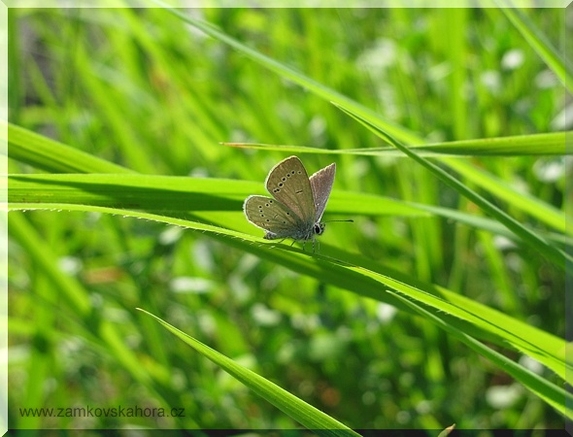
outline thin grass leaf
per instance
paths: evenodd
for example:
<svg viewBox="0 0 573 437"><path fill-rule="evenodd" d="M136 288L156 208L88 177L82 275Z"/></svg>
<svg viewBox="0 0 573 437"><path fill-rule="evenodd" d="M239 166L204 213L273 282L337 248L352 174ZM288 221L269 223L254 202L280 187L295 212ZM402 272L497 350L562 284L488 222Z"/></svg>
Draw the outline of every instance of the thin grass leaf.
<svg viewBox="0 0 573 437"><path fill-rule="evenodd" d="M336 106L370 130L378 136L388 142L425 167L447 184L479 206L485 211L494 217L522 239L527 244L541 253L550 260L564 270L566 259L573 263L573 259L567 254L547 243L544 239L528 229L484 198L454 178L437 166L409 149L401 144L389 135L382 131L380 127L373 125L348 109L336 104Z"/></svg>
<svg viewBox="0 0 573 437"><path fill-rule="evenodd" d="M433 285L424 283L356 255L334 250L326 245L322 245L324 252L336 254L337 258L314 253L309 263L308 254L287 244L279 245L283 250L268 250L279 244L221 227L182 219L141 212L83 205L49 204L13 204L11 209L48 209L98 212L151 220L175 225L208 233L211 237L222 240L226 244L254 254L260 257L284 266L297 272L354 292L359 295L388 303L402 309L409 309L387 292L387 287L402 292L419 305L450 324L472 336L482 338L500 345L508 344L545 365L564 379L568 371L573 371L573 363L569 364L565 362L565 341L462 296Z"/></svg>
<svg viewBox="0 0 573 437"><path fill-rule="evenodd" d="M439 417L456 417L459 426L554 427L561 423L559 413L544 400L518 389L519 379L507 386L517 402L500 409L487 394L503 376L505 363L490 363L427 319L423 311L522 364L538 360L537 372L557 387L572 368L563 355L564 341L551 333L562 333L566 324L559 308L564 280L557 269L527 248L516 235L456 193L393 146L378 148L384 143L331 108L329 101L346 97L378 111L367 115L395 121L406 129L406 139L398 128L392 136L408 144L425 142L411 130L424 131L428 138L465 138L549 131L565 121L558 82L500 11L437 11L431 14L400 8L362 14L342 9L194 9L180 12L219 25L213 29L240 43L234 46L210 37L164 9L143 10L11 9L10 78L14 78L12 122L96 155L101 151L126 167L150 174L185 175L191 178L166 178L89 168L76 156L67 168L40 157L35 168L9 159L12 173L78 172L91 174L13 175L8 181L10 208L42 209L23 216L39 237L22 244L13 234L10 242L11 340L21 352L8 365L28 381L21 389L12 378L16 405L49 406L55 396L81 406L96 387L76 370L98 368L118 394L114 399L124 405L139 404L138 393L149 393L152 405L185 407L185 418L112 419L122 426L189 428L221 426L232 428L298 426L293 420L256 396L243 397L246 387L177 340L154 319L133 310L136 306L162 317L228 357L264 364L264 376L286 388L300 377L313 383L313 404L352 427L395 426L396 411L404 411L402 426L441 430L448 424ZM315 253L297 243L269 241L244 218L240 208L247 194L267 194L263 178L281 154L231 150L217 142L253 140L328 148L352 146L380 150L377 159L340 155L339 170L327 214L356 219L356 225L330 224ZM524 156L528 159L490 159L467 163L489 168L495 181L466 182L490 200L558 247L571 246L571 236L547 232L549 219L532 220L522 211L534 203L526 197L518 207L513 204L525 182L542 204L561 206L568 181L561 176L569 160L559 159L559 141L549 133L551 158L532 163L530 156L543 156L541 137L516 137L528 154L502 139L491 147L477 139L468 144L440 143L437 149L418 148L423 156ZM89 303L89 312L76 311L74 302L52 277L60 274L77 281L80 301ZM15 427L83 427L76 418L46 418L24 425L14 413ZM546 23L566 28L557 10L528 15L541 29ZM294 72L294 80L260 62L266 57ZM48 392L41 391L63 375L82 376L76 384L57 384ZM308 171L323 167L329 157L307 156ZM467 384L462 391L447 382L486 379L488 384ZM48 274L30 245L44 253L53 270ZM442 30L454 20L454 44ZM507 202L495 191L496 183L510 193ZM241 54L241 46L252 47L260 57ZM89 422L105 429L110 422L100 417ZM104 337L102 319L111 333ZM132 371L148 375L143 382ZM210 179L222 175L236 180ZM313 82L304 90L307 75Z"/></svg>
<svg viewBox="0 0 573 437"><path fill-rule="evenodd" d="M436 143L410 145L409 148L416 151L420 156L429 157L440 157L457 156L461 157L482 156L505 156L509 157L524 156L559 156L573 153L573 142L571 138L573 131L560 132L478 139L464 140ZM278 145L255 143L221 142L222 145L233 147L260 150L274 150L286 153L340 155L383 156L405 156L393 147L349 149L322 149L314 147L290 145Z"/></svg>
<svg viewBox="0 0 573 437"><path fill-rule="evenodd" d="M361 115L366 119L371 120L376 120L384 125L386 129L401 138L407 138L412 142L416 142L417 136L401 126L386 121L380 120L376 113L370 109L318 82L250 48L230 37L211 24L191 17L180 12L169 5L159 0L151 0L152 3L162 6L167 10L184 21L199 29L203 32L240 51L249 57L270 70L291 81L298 84L329 101L335 101L343 103Z"/></svg>
<svg viewBox="0 0 573 437"><path fill-rule="evenodd" d="M8 138L1 139L8 142L10 158L15 159L39 169L55 173L132 173L132 171L124 167L96 157L92 155L35 133L31 131L12 124L4 124L0 120L0 132L7 132Z"/></svg>
<svg viewBox="0 0 573 437"><path fill-rule="evenodd" d="M446 437L454 430L456 425L454 424L452 424L452 425L448 427L441 431L438 435L438 437Z"/></svg>
<svg viewBox="0 0 573 437"><path fill-rule="evenodd" d="M560 80L570 93L573 93L573 67L567 63L566 59L562 57L545 36L537 27L522 11L517 8L509 7L507 0L496 0L504 6L500 9L554 73L558 76Z"/></svg>
<svg viewBox="0 0 573 437"><path fill-rule="evenodd" d="M408 130L395 125L383 119L370 109L364 107L356 102L294 70L248 47L225 34L210 24L188 17L173 9L158 0L153 0L183 20L222 42L240 51L258 63L270 69L285 78L294 82L324 98L329 100L342 107L346 107L364 120L381 128L398 139L407 143L423 143L422 138ZM473 180L477 183L487 183L483 187L494 194L501 193L512 193L504 198L514 206L518 207L526 207L528 211L544 221L547 216L554 227L563 228L554 211L546 215L547 207L539 209L539 201L532 201L530 197L524 196L492 177ZM530 144L524 138L517 142L514 137L508 141L513 144L510 148L524 146L524 142L530 145L532 153L536 149L539 154L546 138L550 140L549 150L556 154L564 153L565 140L571 136L557 132L557 134L542 134L550 137L534 138ZM471 146L473 140L464 140L460 147L460 141L452 148L457 149ZM482 143L477 149L483 151L489 140L477 140ZM285 145L284 151L303 151L299 148L293 149ZM551 256L558 254L552 249L548 249L548 253L553 253ZM547 246L542 239L532 238L537 241L541 241L543 246ZM445 161L446 165L456 165L451 161ZM503 143L504 139L499 139L497 146ZM570 148L566 148L567 153L571 153ZM315 153L330 153L324 151ZM227 143L237 145L239 143ZM562 261L558 264L563 265Z"/></svg>
<svg viewBox="0 0 573 437"><path fill-rule="evenodd" d="M468 155L499 156L542 155L546 145L548 154L562 155L573 153L572 144L573 132L553 133L514 137L508 137L474 140L459 141L437 144L419 145L409 146L409 149L417 152L419 156L426 157L442 156L442 162L475 184L493 193L513 206L526 212L540 221L563 233L566 233L565 219L561 211L550 205L525 192L518 193L511 187L491 174L462 160L443 157L443 155ZM274 150L292 153L303 153L341 155L382 156L395 156L399 153L404 154L395 148L380 148L331 150L300 146L256 144L244 143L221 143L227 146L265 150Z"/></svg>
<svg viewBox="0 0 573 437"><path fill-rule="evenodd" d="M413 309L440 326L449 333L457 338L476 352L487 358L514 378L566 417L573 418L573 395L562 388L555 385L509 359L493 349L487 347L464 332L451 325L444 322L427 311L413 304L406 298L396 295L397 299L402 299L406 305L411 305Z"/></svg>
<svg viewBox="0 0 573 437"><path fill-rule="evenodd" d="M63 273L56 264L57 257L50 249L46 243L20 213L11 213L8 215L10 232L31 255L35 262L54 284L55 288L68 303L75 316L82 320L82 333L87 339L94 338L99 343L104 344L109 353L114 355L117 359L134 378L152 389L150 375L141 367L137 358L134 353L124 348L120 333L114 328L112 323L104 318L98 320L93 318L92 305L89 294L75 279Z"/></svg>
<svg viewBox="0 0 573 437"><path fill-rule="evenodd" d="M223 369L258 395L304 426L320 435L331 436L358 436L360 435L340 422L300 399L275 384L252 371L238 364L232 360L171 325L155 315L143 309L138 308L138 310L152 317L187 344Z"/></svg>
<svg viewBox="0 0 573 437"><path fill-rule="evenodd" d="M207 211L212 213L224 211L237 213L225 220L228 226L237 223L239 227L244 224L242 212L242 203L247 196L254 193L267 194L260 183L212 178L199 178L129 174L114 175L110 174L79 175L75 174L58 174L54 175L9 175L8 180L8 196L7 200L10 204L19 203L56 203L81 204L128 209L138 209L178 217L191 212ZM411 202L406 202L386 197L335 190L331 196L328 213L343 216L401 216L408 217L437 215L479 229L520 241L512 232L495 221L456 210ZM557 243L573 246L573 239L565 235L545 233L546 238ZM241 228L247 230L249 225Z"/></svg>
<svg viewBox="0 0 573 437"><path fill-rule="evenodd" d="M424 309L432 313L435 318L440 318L446 326L455 327L458 319L465 320L483 328L488 325L493 328L492 321L498 321L498 317L488 318L484 312L480 312L477 318L469 313L466 308L452 306L445 301L436 300L431 294L421 293L411 286L386 276L381 276L365 269L352 267L345 264L335 263L328 259L313 266L306 262L302 263L297 261L296 265L304 272L344 287L346 284L340 278L346 278L347 283L360 288L363 295L380 299L379 285L371 284L375 287L369 291L364 288L371 288L365 280L366 277L379 281L404 294L417 302L418 310ZM494 328L490 333L500 336L510 343L518 346L520 342L518 335L524 335L524 331L520 331L518 326L514 336L508 337L513 324L505 322L498 328ZM539 379L533 377L522 369L512 369L519 381L533 391L539 391ZM558 388L547 382L543 382L542 397L554 407L556 396L562 395ZM130 214L123 211L115 211L117 213L189 226L190 222L162 218L148 214L134 213ZM197 223L191 224L194 228L215 233L220 236L240 236L234 232ZM540 348L540 353L532 353L532 356L547 364L550 355L549 342L545 339L538 338L543 344ZM525 340L531 354L533 344L539 336L535 335ZM82 209L106 212L110 209L88 207ZM468 332L467 326L463 324L456 328L464 332ZM285 256L285 251L275 251L274 255ZM320 266L327 269L322 273L315 268ZM564 375L566 370L562 367L558 373ZM483 352L482 347L474 345L477 350ZM311 427L317 426L316 422L310 421ZM469 338L466 334L465 341L471 343ZM302 261L307 257L299 258L300 254L296 258ZM489 355L496 357L494 352L490 351ZM503 362L498 359L493 360L499 364ZM293 252L292 248L286 252ZM77 208L68 208L72 210ZM564 343L562 350L564 352Z"/></svg>
<svg viewBox="0 0 573 437"><path fill-rule="evenodd" d="M541 222L563 233L566 233L566 223L564 214L556 208L537 198L526 192L519 192L490 173L461 160L446 158L441 161L468 180L489 191L513 206L527 213ZM569 133L568 137L572 137Z"/></svg>
<svg viewBox="0 0 573 437"><path fill-rule="evenodd" d="M103 174L80 175L76 174L59 174L55 175L10 175L8 179L8 199L9 204L22 203L58 204L63 203L110 207L122 209L141 210L179 217L183 214L205 211L214 212L235 212L234 219L227 223L231 225L237 222L241 225L246 224L242 211L243 200L252 193L268 194L260 183L212 178L201 178L123 174L119 175ZM391 198L354 193L334 192L329 207L329 214L385 216L431 216L428 212L422 209ZM249 225L246 229L253 228Z"/></svg>

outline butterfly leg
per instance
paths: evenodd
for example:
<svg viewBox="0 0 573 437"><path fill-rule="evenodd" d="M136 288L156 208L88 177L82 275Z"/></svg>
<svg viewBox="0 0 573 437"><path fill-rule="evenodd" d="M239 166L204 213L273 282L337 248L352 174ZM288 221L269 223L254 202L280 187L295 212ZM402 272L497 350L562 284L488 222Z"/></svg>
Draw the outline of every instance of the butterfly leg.
<svg viewBox="0 0 573 437"><path fill-rule="evenodd" d="M312 240L313 254L317 253L316 252L316 246L318 246L319 249L319 246L320 242L314 238Z"/></svg>

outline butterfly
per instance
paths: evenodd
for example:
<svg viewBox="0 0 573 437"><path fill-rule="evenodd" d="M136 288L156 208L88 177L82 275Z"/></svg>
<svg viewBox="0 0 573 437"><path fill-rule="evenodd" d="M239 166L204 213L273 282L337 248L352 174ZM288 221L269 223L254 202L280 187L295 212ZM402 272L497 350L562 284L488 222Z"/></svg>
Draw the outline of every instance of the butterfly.
<svg viewBox="0 0 573 437"><path fill-rule="evenodd" d="M268 191L274 198L257 195L250 195L245 201L243 207L247 220L256 226L266 231L264 237L269 240L290 238L303 241L314 240L316 235L321 235L325 229L325 224L321 221L333 185L336 168L335 162L309 176L307 172L299 158L295 156L290 156L274 166L268 174L265 184Z"/></svg>

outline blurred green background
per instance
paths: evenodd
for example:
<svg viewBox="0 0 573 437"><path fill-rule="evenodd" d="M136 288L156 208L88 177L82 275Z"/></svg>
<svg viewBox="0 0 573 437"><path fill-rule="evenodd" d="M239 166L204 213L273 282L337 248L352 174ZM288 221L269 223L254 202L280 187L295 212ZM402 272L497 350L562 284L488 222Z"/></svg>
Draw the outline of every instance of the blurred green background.
<svg viewBox="0 0 573 437"><path fill-rule="evenodd" d="M153 222L96 213L29 211L11 212L9 258L10 424L11 428L293 428L299 425L135 309L144 308L353 428L440 428L456 423L458 428L562 428L563 417L492 364L426 320L298 273L202 233ZM275 74L162 9L10 9L9 38L10 122L143 174L255 181L261 187L270 168L289 154L271 151L230 148L219 144L226 141L308 146L325 149L373 148L386 145L324 99ZM372 109L385 119L431 142L556 132L572 128L564 110L572 104L561 83L502 12L494 9L188 9L181 12L211 23L227 35ZM355 224L329 223L320 243L360 255L421 281L440 285L557 336L565 336L564 273L533 251L514 244L509 239L431 215L398 214L392 209L378 216L328 214L324 218L353 218ZM385 196L401 201L437 205L479 216L483 213L424 169L398 154L379 156L333 156L299 154L310 173L334 161L338 167L333 196L339 190ZM571 161L564 156L459 157L497 178L517 193L524 192L561 212L566 208L565 173ZM184 408L184 417L26 417L21 408L77 407ZM540 9L525 15L561 53L573 22L572 10ZM236 213L191 214L260 237L263 233L241 218L240 201ZM526 225L546 229L545 224L484 190L483 195ZM561 380L516 351L493 347L559 385ZM42 173L26 163L10 160L10 173ZM89 303L89 316L80 315L73 299ZM104 319L108 330L96 329Z"/></svg>

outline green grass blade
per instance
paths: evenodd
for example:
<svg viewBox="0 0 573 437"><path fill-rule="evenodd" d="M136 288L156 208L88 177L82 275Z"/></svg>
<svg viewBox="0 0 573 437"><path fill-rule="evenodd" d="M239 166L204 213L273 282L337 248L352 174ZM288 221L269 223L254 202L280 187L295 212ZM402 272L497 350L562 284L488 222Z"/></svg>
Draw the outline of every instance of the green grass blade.
<svg viewBox="0 0 573 437"><path fill-rule="evenodd" d="M376 113L341 94L274 60L248 47L227 35L208 23L185 16L173 9L167 9L183 20L222 42L240 51L265 67L287 79L292 81L322 97L348 109L370 123L379 127L401 141L408 143L421 143L422 139L412 132L381 119ZM565 140L571 136L563 133L545 134L541 137L533 136L531 143L525 137L518 140L513 136L507 141L502 138L493 141L494 146L499 147L502 155L526 146L530 147L530 154L565 154ZM554 211L547 215L545 214L550 207L539 208L539 202L531 200L528 196L524 196L493 178L478 178L477 182L488 183L483 187L489 190L495 195L499 192L513 193L511 196L505 196L507 200L517 207L526 207L528 212L534 212L536 217L542 220L548 217L554 227L562 228L562 224L557 218ZM467 154L469 149L474 149L478 154L491 153L488 139L483 140L465 140L454 144L451 148L458 151L462 154ZM282 150L291 152L302 149L285 148ZM547 144L547 152L543 152L546 140L550 140ZM443 145L438 145L438 149L443 149ZM166 7L164 3L153 0ZM331 153L323 151L315 153ZM369 150L364 152L369 155Z"/></svg>
<svg viewBox="0 0 573 437"><path fill-rule="evenodd" d="M92 328L82 333L86 338L94 337L108 349L135 379L151 387L152 386L149 374L144 371L138 363L137 357L131 352L124 349L120 335L107 319L93 320L92 305L89 294L75 279L63 273L56 264L57 257L44 242L34 229L20 213L9 213L9 221L10 233L31 253L35 262L48 276L55 285L60 294L68 303L69 308L83 321L82 326Z"/></svg>
<svg viewBox="0 0 573 437"><path fill-rule="evenodd" d="M283 250L267 250L278 245L277 243L218 226L141 212L83 205L49 204L18 204L10 206L15 209L50 209L99 212L156 221L175 225L207 233L214 238L222 240L228 245L249 252L300 273L351 291L359 295L388 303L402 309L409 310L402 302L386 292L388 287L406 295L418 305L433 313L437 317L473 336L502 345L509 345L542 363L563 378L573 368L565 362L565 342L560 339L520 321L455 293L422 282L391 269L383 267L359 256L336 250L324 244L322 248L325 253L335 254L337 258L316 254L309 258L308 254L287 244L280 245Z"/></svg>
<svg viewBox="0 0 573 437"><path fill-rule="evenodd" d="M366 127L378 136L394 146L411 158L432 172L444 182L464 196L479 206L486 212L490 214L527 243L561 268L565 269L565 260L573 261L571 257L548 243L541 237L527 228L478 194L437 166L426 159L418 155L401 144L389 135L382 131L380 127L373 125L348 109L336 104L340 109Z"/></svg>
<svg viewBox="0 0 573 437"><path fill-rule="evenodd" d="M556 208L525 192L516 193L515 189L511 187L503 181L489 173L470 164L461 160L446 158L443 162L468 180L491 192L511 205L524 211L541 222L563 233L566 233L566 223L564 214Z"/></svg>
<svg viewBox="0 0 573 437"><path fill-rule="evenodd" d="M573 69L546 38L542 32L537 27L522 11L517 8L507 7L502 7L501 10L532 47L550 68L559 78L570 93L573 93ZM500 0L501 4L507 2Z"/></svg>
<svg viewBox="0 0 573 437"><path fill-rule="evenodd" d="M384 125L386 130L402 138L407 138L412 142L416 142L417 136L408 130L398 125L385 121L380 120L374 111L335 91L317 81L313 80L289 67L266 56L246 46L235 39L230 37L211 24L191 17L182 13L159 0L152 0L152 3L160 5L184 21L199 29L208 35L213 37L238 50L266 68L322 97L329 102L331 100L343 103L361 115L366 119L376 120Z"/></svg>
<svg viewBox="0 0 573 437"><path fill-rule="evenodd" d="M409 145L409 149L416 151L420 156L431 157L437 157L458 156L462 157L479 156L505 156L509 157L522 156L559 156L573 153L571 138L573 131L564 132L542 133L538 134L452 141L447 142ZM321 149L313 147L290 145L276 145L256 143L240 143L224 142L220 144L233 147L266 150L274 150L289 153L300 153L339 155L382 156L403 156L403 154L392 147L349 149Z"/></svg>
<svg viewBox="0 0 573 437"><path fill-rule="evenodd" d="M340 422L300 399L275 384L252 371L240 365L213 349L207 346L158 317L140 308L139 310L155 319L166 328L198 352L222 368L254 392L275 406L305 427L321 435L330 436L358 436L360 435Z"/></svg>
<svg viewBox="0 0 573 437"><path fill-rule="evenodd" d="M248 228L241 212L243 200L252 193L266 194L260 183L210 178L199 178L129 174L92 174L88 175L68 174L54 175L9 175L8 180L8 196L7 200L10 204L21 203L33 204L66 203L142 210L180 217L188 212L209 211L227 211L236 213L227 223L248 232ZM514 239L515 235L496 221L451 209L418 203L406 202L386 197L335 190L331 196L328 213L343 216L401 216L408 217L437 215L472 227ZM564 244L573 246L573 240L565 235L553 234L546 234L547 239Z"/></svg>
<svg viewBox="0 0 573 437"><path fill-rule="evenodd" d="M9 152L9 157L43 170L56 173L128 173L133 172L126 168L50 139L46 137L12 124L7 124ZM0 121L0 133L5 131Z"/></svg>
<svg viewBox="0 0 573 437"><path fill-rule="evenodd" d="M413 304L407 299L396 294L397 298L402 300L407 305L411 306L413 309L440 326L450 334L457 338L476 352L492 361L515 379L522 382L522 384L553 407L562 414L570 418L573 418L573 395L560 387L553 384L514 362L496 351L486 346L455 327L444 322L429 312Z"/></svg>
<svg viewBox="0 0 573 437"><path fill-rule="evenodd" d="M114 173L129 171L124 168L94 157L15 126L9 124L10 152L11 157L49 171L58 172L81 172ZM423 146L417 146L426 151L435 147L439 153L472 154L491 154L492 147L500 150L502 154L526 150L525 154L541 154L545 146L546 154L556 154L563 153L565 141L572 136L567 133L551 133L531 136L462 141ZM557 229L563 230L564 222L560 215L555 209L527 195L523 195L485 172L474 170L466 164L450 160L445 162L479 185L495 194L500 195L513 206L524 210L540 220ZM202 22L203 27L207 27L215 32L212 36L219 38L225 36L222 41L229 44L241 51L248 50L256 60L267 66L272 65L279 74L290 69L248 48ZM399 139L420 142L419 138L406 131L390 128L387 132L394 133ZM348 99L329 89L319 95L339 103L347 103ZM357 114L367 115L366 120L374 120L378 126L390 127L374 113L367 114L361 105ZM313 81L298 73L293 73L295 82L303 86ZM343 151L343 152L368 155L388 152L366 150ZM311 149L286 146L281 150L302 153ZM334 153L334 151L312 149L313 153ZM358 105L351 101L347 107L353 108Z"/></svg>
<svg viewBox="0 0 573 437"><path fill-rule="evenodd" d="M8 366L14 406L84 405L97 398L104 380L116 405L139 405L143 392L148 406L185 407L184 416L88 419L95 429L115 425L145 428L302 428L298 423L187 345L155 319L134 309L141 307L354 429L394 427L433 429L435 436L455 419L457 427L556 428L571 411L571 397L562 395L573 369L565 334L569 317L561 307L567 281L558 267L532 250L522 238L400 151L338 111L330 102L340 104L438 166L528 228L547 243L572 255L573 237L563 218L572 216L566 174L573 148L567 120L560 79L500 9L425 11L400 7L383 10L230 8L178 9L185 17L159 6L156 0L150 9L12 9L9 15L11 97L11 126L2 123L0 139L11 139L4 199L9 218L10 344L16 348ZM314 242L268 241L245 217L241 207L248 194L266 194L265 175L287 153L300 155L310 173L336 160L337 175L324 220L354 218L355 224L328 223L326 234ZM562 9L521 10L552 45L561 50L567 25ZM80 427L86 418L21 417L13 410L15 428ZM262 152L218 146L223 141L310 145Z"/></svg>
<svg viewBox="0 0 573 437"><path fill-rule="evenodd" d="M554 133L525 136L459 141L437 144L419 145L409 146L410 150L416 151L419 156L428 157L434 157L442 155L458 155L511 156L543 154L547 143L547 154L561 155L573 153L572 145L573 132ZM526 212L540 221L563 233L566 231L564 215L558 209L524 192L518 193L511 187L495 176L462 160L442 157L442 162L450 167L478 186L493 193L513 206ZM267 150L274 150L291 153L303 153L341 155L379 156L404 154L395 148L380 148L358 149L330 150L301 146L236 143L222 143L229 146Z"/></svg>

